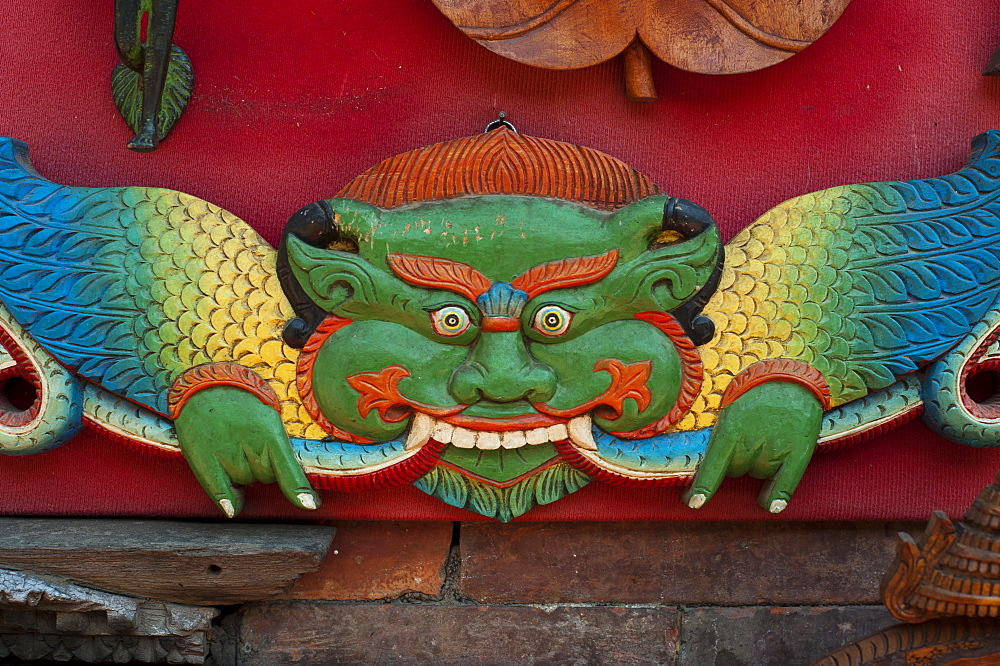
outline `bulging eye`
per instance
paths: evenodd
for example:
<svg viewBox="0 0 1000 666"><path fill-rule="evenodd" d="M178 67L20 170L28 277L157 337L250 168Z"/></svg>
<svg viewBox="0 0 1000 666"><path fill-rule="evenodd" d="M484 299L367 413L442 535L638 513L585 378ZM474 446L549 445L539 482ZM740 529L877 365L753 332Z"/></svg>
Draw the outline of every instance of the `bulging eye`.
<svg viewBox="0 0 1000 666"><path fill-rule="evenodd" d="M466 310L457 306L448 306L432 312L431 314L432 324L436 333L445 336L456 336L465 332L469 327L471 323L470 317Z"/></svg>
<svg viewBox="0 0 1000 666"><path fill-rule="evenodd" d="M535 315L533 324L535 329L542 334L549 336L558 336L564 334L568 329L572 318L572 314L563 308L553 305L541 307Z"/></svg>

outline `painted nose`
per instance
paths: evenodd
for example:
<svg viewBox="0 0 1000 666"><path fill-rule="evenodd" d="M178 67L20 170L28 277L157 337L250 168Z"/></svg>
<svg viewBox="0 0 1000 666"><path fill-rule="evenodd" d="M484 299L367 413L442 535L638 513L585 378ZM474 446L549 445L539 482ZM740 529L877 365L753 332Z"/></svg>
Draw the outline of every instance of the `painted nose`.
<svg viewBox="0 0 1000 666"><path fill-rule="evenodd" d="M535 360L528 353L521 333L516 331L509 332L482 333L468 357L453 373L449 385L450 392L457 401L464 404L473 404L482 400L497 402L510 402L525 399L532 403L547 402L554 395L556 383L555 373L550 367Z"/></svg>

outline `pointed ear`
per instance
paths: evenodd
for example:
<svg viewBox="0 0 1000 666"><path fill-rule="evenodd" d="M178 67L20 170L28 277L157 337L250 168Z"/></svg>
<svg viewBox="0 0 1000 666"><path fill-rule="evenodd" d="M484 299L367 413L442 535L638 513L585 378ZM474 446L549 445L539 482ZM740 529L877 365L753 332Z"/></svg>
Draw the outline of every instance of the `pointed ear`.
<svg viewBox="0 0 1000 666"><path fill-rule="evenodd" d="M363 237L379 224L381 210L365 203L347 199L328 199L309 204L292 215L286 224L277 253L277 271L282 288L297 316L286 324L283 334L284 341L292 347L301 348L321 321L326 317L327 310L319 306L306 292L291 268L287 250L289 239L297 239L314 248L332 248L348 253L357 253L357 239Z"/></svg>
<svg viewBox="0 0 1000 666"><path fill-rule="evenodd" d="M350 318L361 313L370 313L388 306L394 296L409 291L408 286L384 270L370 263L355 253L314 247L294 235L285 239L288 265L297 283L311 302L326 312Z"/></svg>
<svg viewBox="0 0 1000 666"><path fill-rule="evenodd" d="M716 225L706 210L686 200L669 197L650 197L620 210L609 222L632 228L650 243L648 249L627 263L619 265L602 284L613 289L605 291L609 298L653 305L659 310L676 312L688 303L700 300L707 288L709 297L716 286L721 266L723 247ZM694 313L689 313L688 319L693 319L704 304L702 300Z"/></svg>

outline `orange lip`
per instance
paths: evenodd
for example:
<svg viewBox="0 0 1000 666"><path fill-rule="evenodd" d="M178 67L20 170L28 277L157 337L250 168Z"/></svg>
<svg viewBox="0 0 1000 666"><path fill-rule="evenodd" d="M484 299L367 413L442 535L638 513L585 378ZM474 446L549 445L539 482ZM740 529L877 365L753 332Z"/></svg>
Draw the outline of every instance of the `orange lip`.
<svg viewBox="0 0 1000 666"><path fill-rule="evenodd" d="M474 430L499 431L524 430L550 426L566 422L566 420L542 414L529 414L513 417L490 418L467 416L459 414L441 419L449 424Z"/></svg>

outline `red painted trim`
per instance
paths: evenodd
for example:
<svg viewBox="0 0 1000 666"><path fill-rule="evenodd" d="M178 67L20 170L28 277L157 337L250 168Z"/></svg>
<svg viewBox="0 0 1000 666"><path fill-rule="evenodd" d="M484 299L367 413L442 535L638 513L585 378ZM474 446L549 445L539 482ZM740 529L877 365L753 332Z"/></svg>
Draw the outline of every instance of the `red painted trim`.
<svg viewBox="0 0 1000 666"><path fill-rule="evenodd" d="M348 493L387 489L393 487L411 484L431 470L437 462L446 445L432 439L418 451L404 461L377 471L356 475L338 476L319 473L308 473L307 476L313 484L314 488Z"/></svg>
<svg viewBox="0 0 1000 666"><path fill-rule="evenodd" d="M876 438L913 420L922 414L924 405L918 404L903 412L886 422L868 429L841 438L819 443L817 447L817 452L829 452L836 451Z"/></svg>
<svg viewBox="0 0 1000 666"><path fill-rule="evenodd" d="M484 332L511 332L520 330L520 321L517 317L495 316L484 316L481 322L480 329Z"/></svg>
<svg viewBox="0 0 1000 666"><path fill-rule="evenodd" d="M668 336L678 352L681 363L682 377L680 390L676 401L669 413L658 421L639 429L625 432L617 431L611 433L615 436L628 439L639 439L652 437L665 431L679 420L690 408L701 389L703 378L703 364L698 350L676 319L666 312L643 312L635 314L635 318L646 322L656 327Z"/></svg>
<svg viewBox="0 0 1000 666"><path fill-rule="evenodd" d="M626 476L603 468L584 455L569 441L553 443L561 457L574 467L597 481L623 487L665 487L685 485L689 484L694 475L693 470L689 475L654 478L639 478Z"/></svg>
<svg viewBox="0 0 1000 666"><path fill-rule="evenodd" d="M177 449L154 446L126 436L105 427L101 424L84 415L84 423L87 428L116 443L132 450L168 459L184 459L182 451L178 448Z"/></svg>
<svg viewBox="0 0 1000 666"><path fill-rule="evenodd" d="M322 411L315 396L313 386L313 372L316 358L320 350L331 335L342 328L353 322L349 319L328 315L309 339L299 355L296 370L296 386L301 402L307 411L320 427L344 441L361 444L370 444L372 440L356 435L340 428L331 422Z"/></svg>
<svg viewBox="0 0 1000 666"><path fill-rule="evenodd" d="M378 412L381 418L388 422L398 422L403 420L414 410L438 417L450 416L465 409L468 405L460 404L449 407L437 407L408 399L398 391L398 384L402 379L410 376L409 372L404 366L393 365L376 372L357 373L346 378L349 385L359 393L357 408L363 419L374 409Z"/></svg>
<svg viewBox="0 0 1000 666"><path fill-rule="evenodd" d="M501 431L524 430L555 425L565 423L565 419L557 418L543 414L527 414L514 417L502 417L498 418L478 417L457 414L441 419L450 424L474 430Z"/></svg>
<svg viewBox="0 0 1000 666"><path fill-rule="evenodd" d="M981 360L986 351L995 341L1000 333L1000 326L997 326L986 336L961 367L958 385L963 406L971 415L978 419L985 420L991 420L1000 419L1000 398L994 396L983 402L977 402L968 396L966 386L969 377L974 374L1000 370L1000 359L992 358L985 361Z"/></svg>
<svg viewBox="0 0 1000 666"><path fill-rule="evenodd" d="M234 362L218 362L200 365L185 371L172 383L168 393L168 404L171 418L176 420L189 399L199 391L216 386L233 386L253 394L264 404L270 406L280 413L281 409L280 400L271 386L253 370Z"/></svg>
<svg viewBox="0 0 1000 666"><path fill-rule="evenodd" d="M543 403L532 404L536 409L549 415L568 419L580 414L594 410L599 410L599 416L611 420L621 418L624 400L632 398L636 401L641 411L647 408L652 398L648 383L652 367L652 361L640 361L632 363L625 363L618 359L605 358L597 361L593 368L593 372L606 371L611 375L611 384L603 393L581 405L565 410L554 409Z"/></svg>
<svg viewBox="0 0 1000 666"><path fill-rule="evenodd" d="M0 409L0 424L12 428L21 428L28 425L38 417L43 405L41 398L42 382L38 371L28 354L23 350L18 341L7 329L0 325L0 345L10 354L16 365L6 373L8 379L14 376L19 376L32 385L36 391L36 398L30 407L25 410L18 410L11 405L11 410Z"/></svg>
<svg viewBox="0 0 1000 666"><path fill-rule="evenodd" d="M720 409L723 409L752 389L765 383L784 382L797 384L811 391L827 412L831 407L831 399L828 384L820 371L805 363L794 359L775 358L762 360L751 365L737 375L727 387L721 399Z"/></svg>
<svg viewBox="0 0 1000 666"><path fill-rule="evenodd" d="M473 473L466 469L455 465L445 460L439 460L437 465L451 469L469 478L497 488L509 488L534 475L560 462L564 462L561 456L555 455L550 459L537 467L524 473L513 479L501 483Z"/></svg>

